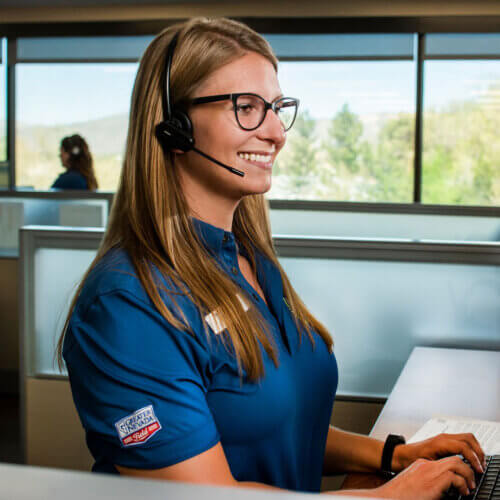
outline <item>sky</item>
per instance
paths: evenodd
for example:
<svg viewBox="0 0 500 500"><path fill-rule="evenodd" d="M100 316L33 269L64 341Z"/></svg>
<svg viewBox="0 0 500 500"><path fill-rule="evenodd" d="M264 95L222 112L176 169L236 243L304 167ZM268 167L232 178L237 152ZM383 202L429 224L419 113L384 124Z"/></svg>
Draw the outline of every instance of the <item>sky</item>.
<svg viewBox="0 0 500 500"><path fill-rule="evenodd" d="M55 125L87 121L118 114L128 113L132 88L138 65L134 63L34 64L23 63L16 66L16 120L23 125ZM301 101L301 109L307 109L315 119L331 118L347 101L351 110L360 115L382 113L415 112L415 62L411 61L370 62L281 62L279 69L279 79L284 95L298 97ZM493 82L500 81L500 61L496 60L468 61L429 61L425 63L424 80L424 108L441 109L451 101L480 100L483 104L500 108L500 92L487 94L487 88ZM4 96L0 93L0 116L5 116ZM5 93L5 78L3 70L0 77L0 92Z"/></svg>

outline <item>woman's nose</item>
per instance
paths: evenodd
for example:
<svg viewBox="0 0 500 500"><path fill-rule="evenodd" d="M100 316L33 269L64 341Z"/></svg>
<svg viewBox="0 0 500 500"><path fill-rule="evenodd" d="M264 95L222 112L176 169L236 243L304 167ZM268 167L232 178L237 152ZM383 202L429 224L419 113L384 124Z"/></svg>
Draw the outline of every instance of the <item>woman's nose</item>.
<svg viewBox="0 0 500 500"><path fill-rule="evenodd" d="M284 141L286 136L285 130L280 118L273 110L269 109L267 113L263 122L259 128L259 134L262 139L272 139L274 142L279 143Z"/></svg>

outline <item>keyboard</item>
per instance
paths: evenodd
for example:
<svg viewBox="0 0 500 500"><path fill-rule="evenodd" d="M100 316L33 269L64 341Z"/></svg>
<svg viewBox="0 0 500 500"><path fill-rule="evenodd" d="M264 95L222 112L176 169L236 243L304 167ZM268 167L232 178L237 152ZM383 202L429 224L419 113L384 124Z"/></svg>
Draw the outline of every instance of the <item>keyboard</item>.
<svg viewBox="0 0 500 500"><path fill-rule="evenodd" d="M470 495L466 496L460 495L456 489L452 487L446 493L443 498L447 500L500 500L500 455L486 456L486 469L483 474L475 473L476 489L472 491Z"/></svg>

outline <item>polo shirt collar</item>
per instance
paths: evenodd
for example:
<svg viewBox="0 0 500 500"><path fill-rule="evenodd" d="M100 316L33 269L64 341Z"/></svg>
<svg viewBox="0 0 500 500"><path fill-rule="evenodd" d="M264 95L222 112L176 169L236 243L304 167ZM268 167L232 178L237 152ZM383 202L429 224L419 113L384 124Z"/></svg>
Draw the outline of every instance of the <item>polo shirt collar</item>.
<svg viewBox="0 0 500 500"><path fill-rule="evenodd" d="M216 255L221 253L223 244L231 242L235 244L234 234L218 227L214 226L199 219L192 217L193 225L197 234L208 249Z"/></svg>

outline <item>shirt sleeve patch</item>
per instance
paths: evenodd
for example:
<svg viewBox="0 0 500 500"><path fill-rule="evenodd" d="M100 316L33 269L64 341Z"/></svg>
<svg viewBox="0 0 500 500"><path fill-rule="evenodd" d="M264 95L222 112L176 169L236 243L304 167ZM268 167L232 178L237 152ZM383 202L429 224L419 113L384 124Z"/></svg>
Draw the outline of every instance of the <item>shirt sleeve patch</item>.
<svg viewBox="0 0 500 500"><path fill-rule="evenodd" d="M161 425L154 412L153 405L148 406L140 409L116 422L115 425L122 446L125 447L143 444L153 436L157 432L161 429Z"/></svg>

